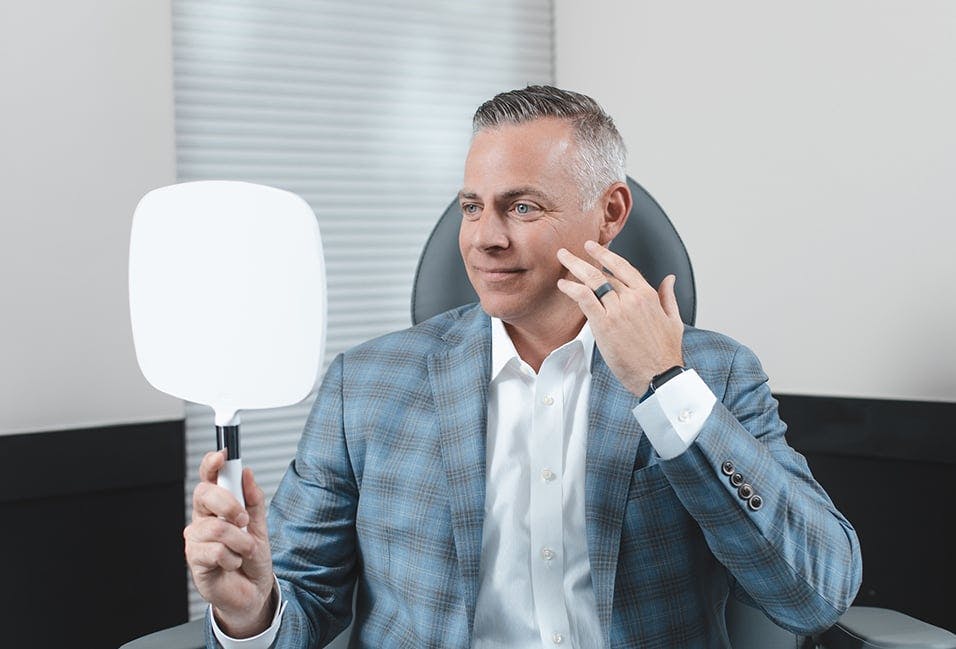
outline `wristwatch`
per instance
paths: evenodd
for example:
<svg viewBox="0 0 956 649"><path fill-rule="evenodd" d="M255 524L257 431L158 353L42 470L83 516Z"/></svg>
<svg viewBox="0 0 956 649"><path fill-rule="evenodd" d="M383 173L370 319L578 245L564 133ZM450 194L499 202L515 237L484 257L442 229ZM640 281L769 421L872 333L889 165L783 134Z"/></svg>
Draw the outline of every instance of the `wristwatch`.
<svg viewBox="0 0 956 649"><path fill-rule="evenodd" d="M647 392L642 396L641 401L643 401L649 397L668 381L686 371L685 367L678 365L672 367L654 376L650 381Z"/></svg>

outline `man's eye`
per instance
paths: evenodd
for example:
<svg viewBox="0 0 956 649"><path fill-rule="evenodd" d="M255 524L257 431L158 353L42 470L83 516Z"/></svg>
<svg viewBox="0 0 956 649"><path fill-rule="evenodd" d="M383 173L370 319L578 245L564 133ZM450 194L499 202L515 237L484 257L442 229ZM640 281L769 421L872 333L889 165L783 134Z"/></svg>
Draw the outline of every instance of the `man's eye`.
<svg viewBox="0 0 956 649"><path fill-rule="evenodd" d="M526 203L516 203L513 208L516 214L521 215L529 215L535 211L534 206Z"/></svg>
<svg viewBox="0 0 956 649"><path fill-rule="evenodd" d="M471 203L461 205L461 210L464 217L474 217L478 215L480 211L479 206Z"/></svg>

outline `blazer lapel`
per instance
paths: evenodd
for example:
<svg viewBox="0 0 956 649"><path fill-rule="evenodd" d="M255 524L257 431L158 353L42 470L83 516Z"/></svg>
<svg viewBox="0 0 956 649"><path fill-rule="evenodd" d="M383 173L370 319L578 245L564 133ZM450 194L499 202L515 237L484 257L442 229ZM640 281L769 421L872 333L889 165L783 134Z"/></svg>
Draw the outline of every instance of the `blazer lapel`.
<svg viewBox="0 0 956 649"><path fill-rule="evenodd" d="M641 465L650 462L653 456L649 444L631 411L638 400L616 380L596 348L594 353L590 394L585 486L586 530L593 587L600 620L608 643L616 572L623 519L625 514L627 493L633 471ZM637 457L640 450L643 462Z"/></svg>
<svg viewBox="0 0 956 649"><path fill-rule="evenodd" d="M489 319L478 307L464 314L461 321L446 334L445 339L450 347L429 357L429 375L440 426L440 440L443 463L450 490L451 519L463 584L469 628L473 625L477 597L485 495L487 398L490 369L491 344Z"/></svg>

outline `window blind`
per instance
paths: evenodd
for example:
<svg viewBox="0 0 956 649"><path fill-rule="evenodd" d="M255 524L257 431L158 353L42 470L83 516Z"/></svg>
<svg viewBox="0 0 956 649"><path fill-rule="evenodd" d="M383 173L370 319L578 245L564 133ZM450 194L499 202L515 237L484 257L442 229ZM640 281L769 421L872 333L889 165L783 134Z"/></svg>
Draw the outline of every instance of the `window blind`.
<svg viewBox="0 0 956 649"><path fill-rule="evenodd" d="M418 256L432 226L460 187L472 113L481 102L506 89L554 81L552 0L467 1L413 0L350 1L346 0L174 0L172 4L177 170L179 180L234 179L273 185L299 194L315 209L323 238L328 284L328 333L325 364L344 349L382 333L409 326L411 284ZM291 459L312 400L289 408L242 413L242 456L270 498ZM188 520L191 515L191 496L202 454L215 448L212 412L203 406L186 405L187 482L184 489ZM205 607L195 591L190 592L190 616L202 616Z"/></svg>

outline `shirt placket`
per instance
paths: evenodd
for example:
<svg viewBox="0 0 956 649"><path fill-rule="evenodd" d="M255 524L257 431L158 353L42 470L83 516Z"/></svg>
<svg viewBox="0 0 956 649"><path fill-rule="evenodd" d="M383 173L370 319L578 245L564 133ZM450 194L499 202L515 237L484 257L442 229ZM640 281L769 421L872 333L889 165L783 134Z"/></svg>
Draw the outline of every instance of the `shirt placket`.
<svg viewBox="0 0 956 649"><path fill-rule="evenodd" d="M562 362L553 355L544 361L533 387L530 502L531 574L535 613L544 646L571 647L569 623L564 594L565 560L563 538L563 508L562 485L564 471L563 454L565 430Z"/></svg>

